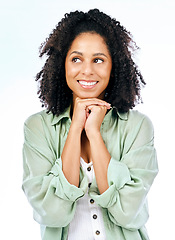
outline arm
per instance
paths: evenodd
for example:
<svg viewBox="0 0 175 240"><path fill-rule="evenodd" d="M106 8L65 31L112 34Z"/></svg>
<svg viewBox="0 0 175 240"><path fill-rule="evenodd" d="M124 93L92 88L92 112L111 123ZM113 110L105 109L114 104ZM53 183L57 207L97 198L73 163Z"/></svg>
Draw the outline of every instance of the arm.
<svg viewBox="0 0 175 240"><path fill-rule="evenodd" d="M23 159L24 176L23 181L23 189L28 199L34 210L34 216L35 220L41 224L52 227L63 227L68 225L72 219L74 215L76 203L76 200L83 196L86 190L86 184L82 185L78 188L75 186L70 184L65 177L62 171L62 163L61 158L57 156L55 147L51 144L55 144L56 139L53 141L50 135L50 129L49 132L46 125L45 127L45 120L40 114L33 116L25 122L24 129L24 134Z"/></svg>
<svg viewBox="0 0 175 240"><path fill-rule="evenodd" d="M78 187L79 183L80 160L81 148L81 134L83 130L86 125L87 119L89 119L89 110L92 110L93 107L96 106L97 110L100 109L103 109L103 115L105 115L107 107L107 105L109 109L109 105L105 102L98 99L84 99L76 98L75 102L74 103L74 109L73 113L71 126L69 132L63 151L62 156L63 172L66 178L69 182L69 183L73 184ZM107 150L103 142L102 138L97 138L102 141L98 141L98 146L99 148L103 147L107 152ZM106 178L105 184L107 184L107 166L105 166L105 170ZM96 151L94 151L94 155L93 159L96 159ZM109 162L110 157L108 155L108 164ZM101 120L103 120L104 116L102 116ZM92 131L94 136L95 131ZM92 147L91 151L93 148L93 142L92 145L91 143ZM99 127L102 126L100 122ZM90 123L90 130L92 126ZM101 108L100 108L100 104L101 104ZM99 178L101 177L99 174ZM106 104L106 106L103 105ZM91 113L90 116L92 115ZM91 138L94 139L96 138Z"/></svg>
<svg viewBox="0 0 175 240"><path fill-rule="evenodd" d="M81 145L81 131L77 131L77 130L72 123L70 128L62 154L61 159L62 157L62 169L65 176L69 183L75 185L77 188L79 185L80 165L80 161Z"/></svg>
<svg viewBox="0 0 175 240"><path fill-rule="evenodd" d="M107 177L108 167L111 157L105 145L101 135L100 132L98 133L94 133L94 137L90 138L90 146L92 159L95 173L96 180L100 194L101 194L106 191L109 187L108 181Z"/></svg>
<svg viewBox="0 0 175 240"><path fill-rule="evenodd" d="M96 180L98 187L99 191L101 194L106 191L109 187L107 176L109 162L111 157L105 145L100 132L100 128L104 118L107 110L106 106L98 106L92 105L94 106L89 106L89 108L90 112L91 112L86 121L85 128L86 134L89 140L90 144L91 158L92 158L95 174Z"/></svg>
<svg viewBox="0 0 175 240"><path fill-rule="evenodd" d="M121 159L116 159L112 157L109 164L108 169L108 181L109 187L103 194L99 195L98 189L93 188L90 194L93 199L97 202L97 204L106 209L108 213L107 213L111 221L115 224L122 227L130 229L138 229L146 223L148 217L146 197L156 175L157 175L158 170L155 150L153 143L153 128L151 122L145 117L142 121L136 122L134 126L127 132L127 128L126 125L123 134L123 138L124 150ZM136 128L139 131L135 131Z"/></svg>

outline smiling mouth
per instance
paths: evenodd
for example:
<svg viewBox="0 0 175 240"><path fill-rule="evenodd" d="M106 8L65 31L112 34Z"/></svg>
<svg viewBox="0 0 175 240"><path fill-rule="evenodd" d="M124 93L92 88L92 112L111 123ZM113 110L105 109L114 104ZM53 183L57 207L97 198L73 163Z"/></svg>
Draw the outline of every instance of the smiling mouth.
<svg viewBox="0 0 175 240"><path fill-rule="evenodd" d="M97 81L90 81L78 80L78 83L84 88L92 88L99 82Z"/></svg>

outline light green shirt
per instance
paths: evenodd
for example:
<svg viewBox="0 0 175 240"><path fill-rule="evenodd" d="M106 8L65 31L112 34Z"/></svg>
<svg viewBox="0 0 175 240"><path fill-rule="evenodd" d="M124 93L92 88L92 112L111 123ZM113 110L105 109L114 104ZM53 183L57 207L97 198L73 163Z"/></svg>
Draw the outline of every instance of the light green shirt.
<svg viewBox="0 0 175 240"><path fill-rule="evenodd" d="M88 193L102 209L103 216L107 240L149 240L145 226L148 218L148 211L146 198L149 190L158 171L155 148L154 150L154 136L152 123L147 117L137 111L131 110L127 113L118 113L115 109L111 109L106 115L101 126L101 133L105 144L111 156L111 159L108 168L108 178L109 188L102 194L99 193L96 180L93 181L89 189ZM32 116L27 119L24 126L24 133L25 137L23 149L24 161L24 170L23 189L34 211L34 218L41 226L41 234L43 240L67 240L68 227L74 216L76 209L76 204L77 200L83 197L88 188L88 182L87 177L80 168L80 183L79 187L70 184L66 179L62 171L62 167L61 154L70 128L71 120L69 115L70 109L68 108L64 113L57 117L50 113L43 111Z"/></svg>

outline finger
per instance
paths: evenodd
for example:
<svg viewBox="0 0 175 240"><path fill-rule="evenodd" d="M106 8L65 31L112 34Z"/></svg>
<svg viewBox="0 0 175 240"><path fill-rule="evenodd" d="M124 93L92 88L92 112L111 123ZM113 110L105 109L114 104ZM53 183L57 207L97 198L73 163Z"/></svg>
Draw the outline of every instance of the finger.
<svg viewBox="0 0 175 240"><path fill-rule="evenodd" d="M99 105L97 104L101 105L105 105L108 106L112 104L106 102L106 101L96 98L90 98L82 99L78 97L76 99L77 102L85 103L94 104L94 105L96 104Z"/></svg>
<svg viewBox="0 0 175 240"><path fill-rule="evenodd" d="M91 105L87 107L86 110L89 114L92 112L99 110L102 111L106 112L108 108L105 106Z"/></svg>
<svg viewBox="0 0 175 240"><path fill-rule="evenodd" d="M84 99L76 98L77 103L84 104L85 107L87 107L91 105L105 106L108 108L106 109L110 109L111 108L111 104L106 102L107 101L104 101L100 99L94 98Z"/></svg>

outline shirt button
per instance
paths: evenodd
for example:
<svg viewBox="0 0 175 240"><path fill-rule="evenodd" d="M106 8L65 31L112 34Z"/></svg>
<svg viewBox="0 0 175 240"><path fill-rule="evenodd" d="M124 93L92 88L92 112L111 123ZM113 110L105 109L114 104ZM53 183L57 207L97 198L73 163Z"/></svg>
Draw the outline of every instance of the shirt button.
<svg viewBox="0 0 175 240"><path fill-rule="evenodd" d="M100 235L100 231L98 230L94 233L96 233L96 235Z"/></svg>
<svg viewBox="0 0 175 240"><path fill-rule="evenodd" d="M89 167L88 166L87 171L91 171L91 167Z"/></svg>
<svg viewBox="0 0 175 240"><path fill-rule="evenodd" d="M97 219L97 215L95 213L93 216L93 219Z"/></svg>
<svg viewBox="0 0 175 240"><path fill-rule="evenodd" d="M92 183L89 183L88 185L89 189Z"/></svg>
<svg viewBox="0 0 175 240"><path fill-rule="evenodd" d="M90 203L93 204L94 202L94 200L92 199L90 199Z"/></svg>

